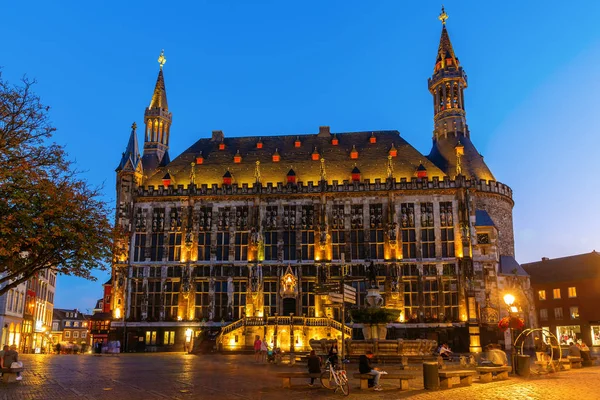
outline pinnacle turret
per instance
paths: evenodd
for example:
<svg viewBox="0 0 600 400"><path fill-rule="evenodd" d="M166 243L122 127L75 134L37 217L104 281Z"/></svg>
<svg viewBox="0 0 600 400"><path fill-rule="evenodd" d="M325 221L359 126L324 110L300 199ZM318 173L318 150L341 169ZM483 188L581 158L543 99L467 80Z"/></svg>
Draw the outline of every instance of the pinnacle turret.
<svg viewBox="0 0 600 400"><path fill-rule="evenodd" d="M129 140L125 151L122 156L122 158L116 170L117 172L124 171L134 172L138 171L138 167L141 168L141 163L140 165L141 157L139 151L137 136L136 131L137 125L134 121L131 128L132 128Z"/></svg>
<svg viewBox="0 0 600 400"><path fill-rule="evenodd" d="M164 157L167 152L169 147L170 129L173 115L169 112L163 70L163 66L166 62L163 50L158 59L160 67L154 90L149 107L145 110L144 119L146 127L145 132L143 163L146 170L153 170L160 165L164 165Z"/></svg>

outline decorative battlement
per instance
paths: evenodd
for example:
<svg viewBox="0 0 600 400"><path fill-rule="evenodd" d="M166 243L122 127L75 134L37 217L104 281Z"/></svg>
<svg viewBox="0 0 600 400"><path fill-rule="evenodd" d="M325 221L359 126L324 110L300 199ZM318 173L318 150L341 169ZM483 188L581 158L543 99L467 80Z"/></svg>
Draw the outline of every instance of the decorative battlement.
<svg viewBox="0 0 600 400"><path fill-rule="evenodd" d="M418 178L414 177L409 180L405 178L398 180L391 178L384 181L377 179L372 183L369 178L361 182L352 182L348 180L341 182L334 180L330 183L309 181L305 183L300 181L296 184L279 182L274 185L272 182L265 183L242 184L220 185L214 184L210 186L205 184L199 185L191 184L166 187L162 185L155 186L139 187L137 195L143 197L192 196L202 196L274 194L299 194L322 193L345 193L404 190L431 190L463 188L505 196L512 199L512 189L508 186L499 182L491 180L461 179L451 180L448 176L441 180L437 177L429 178Z"/></svg>

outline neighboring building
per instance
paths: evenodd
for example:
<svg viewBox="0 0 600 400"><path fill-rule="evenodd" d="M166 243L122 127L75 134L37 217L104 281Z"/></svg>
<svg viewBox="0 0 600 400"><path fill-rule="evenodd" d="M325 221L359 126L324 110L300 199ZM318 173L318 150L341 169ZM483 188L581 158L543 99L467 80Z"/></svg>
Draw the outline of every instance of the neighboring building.
<svg viewBox="0 0 600 400"><path fill-rule="evenodd" d="M111 321L113 317L111 306L112 284L112 279L110 279L105 283L103 285L103 298L98 300L93 314L90 318L90 328L91 342L95 350L98 343L104 346L108 346L109 335L111 328ZM114 318L123 318L120 314Z"/></svg>
<svg viewBox="0 0 600 400"><path fill-rule="evenodd" d="M159 57L160 69L150 105L145 109L143 156L139 152L135 123L117 171L117 225L130 234L120 237L113 267L112 325L129 346L141 350L178 350L202 329L225 326L218 343L226 350L252 346L254 335L266 336L270 343L287 349L307 349L310 338L339 337L345 320L331 287L338 285L345 265L353 278L357 304L363 304L369 286L378 286L385 300L385 306L403 311L392 336L412 338L431 338L450 342L458 350L481 351L481 344L498 340L496 324L505 307L501 299L503 290L513 290L514 243L511 188L498 182L473 144L466 121L465 96L468 81L451 44L442 13L443 26L433 73L427 84L433 100L433 135L430 155L421 154L394 130L334 133L325 125L317 133L254 137L226 137L222 131L213 131L211 137L199 139L172 161L169 155L172 115L169 109L163 72L164 56ZM518 279L522 290L516 294L521 303L527 303L527 274Z"/></svg>
<svg viewBox="0 0 600 400"><path fill-rule="evenodd" d="M564 344L581 339L590 346L600 346L600 281L600 254L595 251L589 253L553 259L545 258L538 262L523 264L522 267L529 273L540 326L547 329L553 334Z"/></svg>
<svg viewBox="0 0 600 400"><path fill-rule="evenodd" d="M90 327L90 320L91 316L83 314L76 309L54 309L54 316L52 326L52 332L53 346L60 342L63 349L73 349L76 345L79 351L84 352L88 350L91 342L89 331Z"/></svg>
<svg viewBox="0 0 600 400"><path fill-rule="evenodd" d="M27 332L28 338L24 352L29 352L42 353L48 351L51 346L51 326L53 318L54 299L57 274L49 269L45 269L38 272L36 276L32 277L28 282L27 286L28 290L34 293L33 299L34 303L33 308L33 333Z"/></svg>
<svg viewBox="0 0 600 400"><path fill-rule="evenodd" d="M11 289L6 293L0 297L0 326L2 330L0 338L0 349L5 345L15 345L20 346L21 342L21 334L26 296L26 283L23 283ZM5 285L0 285L1 288Z"/></svg>

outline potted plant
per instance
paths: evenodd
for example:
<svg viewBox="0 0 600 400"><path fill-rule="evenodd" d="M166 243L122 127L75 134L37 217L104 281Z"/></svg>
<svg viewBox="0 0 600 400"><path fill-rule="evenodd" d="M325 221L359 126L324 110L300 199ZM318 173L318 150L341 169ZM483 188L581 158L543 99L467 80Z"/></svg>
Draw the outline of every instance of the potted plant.
<svg viewBox="0 0 600 400"><path fill-rule="evenodd" d="M396 320L397 320L400 314L400 310L381 308L359 308L351 311L352 320L356 323L363 323L363 335L366 340L375 339L379 339L384 340L387 335L387 324Z"/></svg>

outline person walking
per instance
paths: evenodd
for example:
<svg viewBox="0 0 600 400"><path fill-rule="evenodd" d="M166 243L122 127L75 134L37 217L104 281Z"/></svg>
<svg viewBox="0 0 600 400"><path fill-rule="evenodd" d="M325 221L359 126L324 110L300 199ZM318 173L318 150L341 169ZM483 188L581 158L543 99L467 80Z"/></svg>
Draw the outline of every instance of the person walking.
<svg viewBox="0 0 600 400"><path fill-rule="evenodd" d="M256 335L255 338L254 346L254 350L255 356L254 355L255 362L259 362L259 361L261 354L260 355L261 350L262 342L259 335Z"/></svg>
<svg viewBox="0 0 600 400"><path fill-rule="evenodd" d="M383 372L378 369L372 367L370 361L374 355L371 351L367 351L366 354L359 356L359 373L373 375L373 382L375 391L381 391L383 390L379 383L380 377Z"/></svg>
<svg viewBox="0 0 600 400"><path fill-rule="evenodd" d="M307 361L308 373L311 374L320 374L321 372L321 359L318 355L317 357L315 350L311 350L310 354ZM314 386L314 382L316 378L312 377L311 376L309 386L313 387Z"/></svg>

